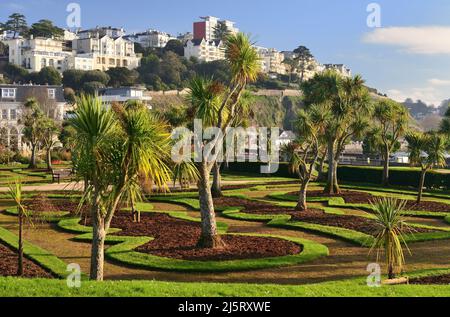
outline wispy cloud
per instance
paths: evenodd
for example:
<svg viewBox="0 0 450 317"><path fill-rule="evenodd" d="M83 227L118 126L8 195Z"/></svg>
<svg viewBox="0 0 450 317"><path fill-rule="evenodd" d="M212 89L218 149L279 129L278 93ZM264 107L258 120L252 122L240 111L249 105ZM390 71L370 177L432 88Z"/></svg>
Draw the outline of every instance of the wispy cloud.
<svg viewBox="0 0 450 317"><path fill-rule="evenodd" d="M433 78L428 80L429 84L433 85L434 86L450 86L450 80L446 79L441 79Z"/></svg>
<svg viewBox="0 0 450 317"><path fill-rule="evenodd" d="M439 83L432 79L428 80L428 86L426 83L423 87L417 88L391 89L387 91L388 96L393 99L397 101L402 102L408 98L410 98L413 100L421 100L428 104L432 104L436 106L440 105L442 101L448 99L450 96L448 93L448 86L450 86L450 81L444 85L443 83L448 81L439 81Z"/></svg>
<svg viewBox="0 0 450 317"><path fill-rule="evenodd" d="M433 55L436 54L450 54L450 27L434 26L425 26L421 27L394 27L378 28L371 32L364 35L363 39L364 43L387 45L399 47L403 51L408 53Z"/></svg>

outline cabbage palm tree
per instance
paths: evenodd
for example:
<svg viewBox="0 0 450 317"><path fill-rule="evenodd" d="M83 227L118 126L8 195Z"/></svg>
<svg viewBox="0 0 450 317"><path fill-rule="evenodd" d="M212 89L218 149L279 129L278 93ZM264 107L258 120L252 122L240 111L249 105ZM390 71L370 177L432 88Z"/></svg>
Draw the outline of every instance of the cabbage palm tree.
<svg viewBox="0 0 450 317"><path fill-rule="evenodd" d="M446 165L445 152L448 146L448 139L445 135L435 132L422 133L418 132L411 132L406 137L410 154L409 158L412 165L421 167L421 172L418 191L417 203L421 203L423 192L427 172L432 169L438 167L442 167Z"/></svg>
<svg viewBox="0 0 450 317"><path fill-rule="evenodd" d="M300 136L296 141L289 144L284 148L290 158L289 165L290 173L297 174L300 180L300 193L296 210L301 211L307 211L307 190L320 156L321 150L320 135L324 133L325 112L323 110L323 106L319 105L313 105L307 110L300 110L296 124Z"/></svg>
<svg viewBox="0 0 450 317"><path fill-rule="evenodd" d="M77 175L87 182L85 191L81 203L87 202L90 207L90 212L93 228L90 278L96 280L103 280L104 250L105 239L118 206L133 194L141 189L136 184L140 175L151 178L153 183L160 188L167 188L167 183L170 179L170 170L166 164L170 151L170 139L165 125L149 113L147 109L137 108L132 107L128 109L118 105L109 110L103 107L100 99L84 96L78 99L75 115L71 122L76 132L74 155L74 165Z"/></svg>
<svg viewBox="0 0 450 317"><path fill-rule="evenodd" d="M339 158L347 143L353 138L360 137L369 126L368 118L371 108L371 103L367 88L365 88L363 79L358 75L352 78L345 78L334 71L328 71L314 75L312 79L303 83L302 88L304 95L305 104L309 106L313 104L321 104L326 105L325 111L327 115L326 124L324 135L327 141L328 169L328 179L324 192L331 195L336 194L340 192L337 176L337 170Z"/></svg>
<svg viewBox="0 0 450 317"><path fill-rule="evenodd" d="M377 260L378 262L381 252L385 254L386 263L388 268L388 275L389 279L395 278L395 273L403 271L402 270L405 260L402 244L403 243L409 251L403 236L406 231L412 231L412 229L407 226L401 214L404 210L406 205L406 201L401 201L394 198L379 198L372 203L376 218L375 220L378 225L379 229L375 235L375 239L372 247L369 253L373 252L374 249L377 249Z"/></svg>
<svg viewBox="0 0 450 317"><path fill-rule="evenodd" d="M397 145L400 137L404 135L408 127L409 119L409 113L405 106L389 99L380 99L375 105L373 115L378 133L376 133L378 142L377 146L381 151L382 156L384 160L383 177L383 185L387 186L389 183L389 159L391 153Z"/></svg>
<svg viewBox="0 0 450 317"><path fill-rule="evenodd" d="M23 204L22 187L21 183L18 181L16 181L15 184L9 185L9 195L13 200L18 212L19 231L18 252L18 267L17 276L23 276L24 270L23 261L24 257L23 244L23 231L24 219L28 217L25 207Z"/></svg>
<svg viewBox="0 0 450 317"><path fill-rule="evenodd" d="M225 42L225 57L231 73L231 81L229 85L225 86L212 80L196 79L191 82L190 87L189 99L195 118L203 120L203 127L217 127L225 138L227 131L239 113L240 100L248 83L256 80L260 69L259 56L248 37L241 33L228 36ZM219 138L209 143L209 150L205 149L206 143L202 142L200 145L203 152L198 165L199 175L198 187L202 222L202 232L197 246L209 248L223 247L224 243L217 234L217 227L209 178L214 165L220 152L215 148L222 145L223 138Z"/></svg>

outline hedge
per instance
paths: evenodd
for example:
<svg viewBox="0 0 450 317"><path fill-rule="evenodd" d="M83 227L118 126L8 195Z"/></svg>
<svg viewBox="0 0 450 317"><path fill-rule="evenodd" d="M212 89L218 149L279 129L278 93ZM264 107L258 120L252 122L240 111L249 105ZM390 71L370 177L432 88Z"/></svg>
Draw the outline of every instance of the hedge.
<svg viewBox="0 0 450 317"><path fill-rule="evenodd" d="M338 177L339 181L347 182L364 183L380 184L382 180L382 175L383 171L382 168L374 167L338 166ZM391 185L399 186L418 187L420 176L420 170L414 169L399 169L391 168L390 171L389 181ZM450 173L441 173L434 171L429 171L426 176L425 183L425 187L428 189L438 188L439 189L450 189Z"/></svg>
<svg viewBox="0 0 450 317"><path fill-rule="evenodd" d="M338 177L339 181L346 182L362 183L381 184L383 170L379 167L342 166L338 166ZM289 172L289 167L287 163L279 163L279 168L274 174L261 174L261 166L267 166L267 163L255 162L233 162L223 169L228 172L251 174L258 174L262 177L284 177L297 179L296 175ZM390 168L390 185L413 187L415 188L418 186L420 177L420 170L411 168L406 168L402 169ZM426 176L425 184L426 188L431 189L435 188L440 189L450 189L450 173L441 173L434 171L429 171Z"/></svg>

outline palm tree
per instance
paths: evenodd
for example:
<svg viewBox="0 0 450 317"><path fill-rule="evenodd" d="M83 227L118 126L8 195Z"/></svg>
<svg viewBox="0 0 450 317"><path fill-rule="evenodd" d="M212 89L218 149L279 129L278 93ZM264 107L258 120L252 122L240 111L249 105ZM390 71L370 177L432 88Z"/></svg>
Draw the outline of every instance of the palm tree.
<svg viewBox="0 0 450 317"><path fill-rule="evenodd" d="M310 80L302 84L305 104L309 107L313 104L319 104L323 105L324 122L325 126L323 136L327 141L328 169L328 177L326 186L324 192L331 195L340 193L340 189L337 177L337 170L339 158L347 143L353 138L359 138L369 126L368 118L371 108L371 102L368 91L364 86L364 80L358 75L352 78L345 78L334 71L327 71L316 75Z"/></svg>
<svg viewBox="0 0 450 317"><path fill-rule="evenodd" d="M53 149L58 142L57 135L58 129L59 131L58 127L53 119L48 118L44 118L42 121L42 126L41 126L43 130L42 137L42 145L46 152L47 169L52 172L52 162L51 153Z"/></svg>
<svg viewBox="0 0 450 317"><path fill-rule="evenodd" d="M389 99L381 99L376 103L374 108L373 117L377 125L377 131L374 135L379 136L375 139L380 142L375 142L381 150L384 161L383 176L383 185L387 186L389 183L389 160L391 151L397 146L399 138L405 133L408 127L409 117L409 113L405 106Z"/></svg>
<svg viewBox="0 0 450 317"><path fill-rule="evenodd" d="M318 162L321 151L320 136L324 131L323 130L324 116L323 107L319 105L313 105L307 110L300 110L296 124L300 136L296 141L289 144L284 148L290 158L289 163L290 173L297 174L300 180L300 193L296 210L301 211L307 211L307 198L306 200L308 186L312 178L315 169Z"/></svg>
<svg viewBox="0 0 450 317"><path fill-rule="evenodd" d="M375 212L376 219L379 229L375 236L375 239L372 247L369 253L372 253L374 249L377 249L377 261L379 261L380 254L384 252L388 270L388 275L389 279L395 278L395 272L401 272L405 261L402 243L404 243L409 252L409 250L405 242L403 235L406 231L411 231L400 214L404 211L406 205L406 201L401 201L394 198L380 198L375 200L372 206Z"/></svg>
<svg viewBox="0 0 450 317"><path fill-rule="evenodd" d="M418 132L411 132L406 137L410 154L409 158L412 165L421 167L421 174L420 176L417 203L421 202L423 194L423 190L425 183L426 175L428 171L436 167L442 167L446 165L445 152L448 146L448 139L445 135L435 132L422 133Z"/></svg>
<svg viewBox="0 0 450 317"><path fill-rule="evenodd" d="M286 58L283 62L283 64L285 64L288 70L288 74L289 78L288 83L288 87L291 87L292 79L292 74L295 73L298 66L298 61L297 61L294 59L290 58Z"/></svg>
<svg viewBox="0 0 450 317"><path fill-rule="evenodd" d="M23 231L24 219L28 217L26 210L23 204L22 190L22 186L20 182L16 180L15 184L9 185L9 195L14 202L18 212L19 231L18 252L18 267L17 276L23 276L24 270L23 261L24 257L23 244Z"/></svg>
<svg viewBox="0 0 450 317"><path fill-rule="evenodd" d="M226 61L230 69L232 79L228 88L212 80L196 79L191 82L190 87L189 101L196 118L203 120L203 127L215 127L221 130L224 138L227 133L227 128L231 126L234 120L239 113L240 100L248 83L256 80L260 69L259 56L248 37L241 33L228 36L225 45L225 51ZM198 168L200 177L198 183L199 195L202 223L202 232L198 243L198 247L214 248L223 247L224 243L217 233L217 227L209 178L220 151L214 148L222 144L223 138L219 138L209 144L211 146L209 151L204 151L206 143L200 145L203 151Z"/></svg>
<svg viewBox="0 0 450 317"><path fill-rule="evenodd" d="M173 168L173 181L175 186L177 180L182 188L189 188L191 184L197 182L199 179L199 173L195 163L190 161L188 162L182 161L175 164Z"/></svg>
<svg viewBox="0 0 450 317"><path fill-rule="evenodd" d="M161 188L167 188L167 183L170 179L170 171L166 163L170 152L170 139L165 125L152 115L147 109L116 106L109 110L103 107L100 99L92 97L83 96L78 99L75 115L71 122L76 132L74 155L74 164L75 170L80 179L86 180L87 184L81 203L86 201L90 207L93 231L90 278L96 280L103 280L104 246L106 235L110 227L112 219L120 203L124 202L136 191L140 191L140 186L135 186L139 176L149 177L155 185Z"/></svg>
<svg viewBox="0 0 450 317"><path fill-rule="evenodd" d="M23 133L25 141L26 140L30 143L31 147L31 158L29 168L37 168L36 158L37 152L38 147L42 140L43 136L45 132L44 124L45 116L38 103L36 99L30 97L25 103L25 110L21 118L21 121L24 126Z"/></svg>

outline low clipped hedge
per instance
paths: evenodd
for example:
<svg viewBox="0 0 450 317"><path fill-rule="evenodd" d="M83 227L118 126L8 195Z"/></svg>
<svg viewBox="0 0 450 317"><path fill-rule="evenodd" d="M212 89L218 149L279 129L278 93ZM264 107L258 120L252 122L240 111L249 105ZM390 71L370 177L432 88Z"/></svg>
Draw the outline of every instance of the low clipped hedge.
<svg viewBox="0 0 450 317"><path fill-rule="evenodd" d="M346 166L338 166L338 180L345 182L362 183L381 184L382 179L383 169L378 167L368 167ZM402 169L390 168L389 185L413 187L418 187L420 176L420 170L411 168L409 169ZM443 189L450 189L450 174L435 172L437 171L429 171L426 176L425 183L425 188L430 189L436 188Z"/></svg>
<svg viewBox="0 0 450 317"><path fill-rule="evenodd" d="M143 236L139 237L121 236L113 235L122 230L111 228L106 238L105 242L110 245L105 251L105 256L110 259L135 267L139 267L147 269L157 269L167 271L190 272L224 272L243 271L276 267L293 265L307 262L329 254L328 248L322 244L304 239L272 235L256 234L243 234L227 233L227 224L218 222L219 233L224 234L244 236L248 236L269 237L286 240L302 246L304 250L297 254L277 257L220 261L192 261L169 258L136 252L134 249L153 240L155 238ZM62 219L58 224L60 228L70 232L82 234L74 238L74 240L88 242L92 241L92 228L80 224L81 218ZM164 212L172 217L185 220L198 222L199 219L188 216L186 212Z"/></svg>

